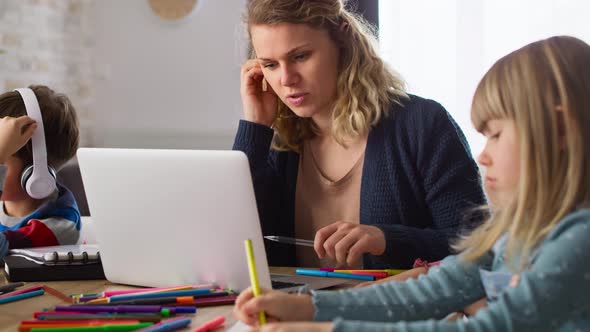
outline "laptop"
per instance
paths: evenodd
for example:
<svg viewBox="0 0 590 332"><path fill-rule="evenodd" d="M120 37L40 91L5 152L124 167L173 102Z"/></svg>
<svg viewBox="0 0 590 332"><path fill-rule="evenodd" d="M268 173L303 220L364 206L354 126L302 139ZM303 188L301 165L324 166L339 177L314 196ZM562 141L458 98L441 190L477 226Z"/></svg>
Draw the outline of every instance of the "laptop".
<svg viewBox="0 0 590 332"><path fill-rule="evenodd" d="M95 224L101 258L106 278L115 283L154 287L209 283L215 283L221 287L242 290L250 286L244 240L252 239L260 287L272 287L247 157L242 152L232 151L79 148L77 155L91 216ZM277 275L275 287L289 292L306 283L312 289L325 288L349 282L343 279Z"/></svg>

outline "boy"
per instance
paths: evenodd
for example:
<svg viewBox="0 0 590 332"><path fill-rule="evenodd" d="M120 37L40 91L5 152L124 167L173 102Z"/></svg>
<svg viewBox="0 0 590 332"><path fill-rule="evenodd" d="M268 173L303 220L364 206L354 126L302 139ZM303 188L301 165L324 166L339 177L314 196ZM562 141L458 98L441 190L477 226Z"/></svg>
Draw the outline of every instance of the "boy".
<svg viewBox="0 0 590 332"><path fill-rule="evenodd" d="M9 249L70 244L74 244L78 241L81 225L80 214L72 193L60 184L56 184L56 189L44 198L33 198L23 185L22 176L27 167L33 164L33 147L30 139L40 125L35 120L28 116L23 97L18 91L11 91L0 95L0 163L7 169L0 199L0 262L7 254ZM65 95L56 93L48 87L39 85L30 87L38 102L43 121L45 144L46 153L48 167L56 171L75 155L78 147L79 137L78 122L74 107Z"/></svg>

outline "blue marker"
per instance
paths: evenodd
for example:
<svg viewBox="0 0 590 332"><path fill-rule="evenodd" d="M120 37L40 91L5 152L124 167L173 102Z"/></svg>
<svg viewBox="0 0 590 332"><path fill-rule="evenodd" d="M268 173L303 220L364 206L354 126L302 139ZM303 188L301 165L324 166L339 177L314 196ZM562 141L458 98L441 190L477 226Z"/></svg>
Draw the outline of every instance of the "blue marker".
<svg viewBox="0 0 590 332"><path fill-rule="evenodd" d="M138 330L138 332L162 332L173 331L187 326L191 323L191 319L187 317L178 317L180 318L175 318L164 320L157 324Z"/></svg>
<svg viewBox="0 0 590 332"><path fill-rule="evenodd" d="M44 289L40 289L38 290L24 293L15 295L13 296L7 297L0 299L0 304L2 304L16 301L36 296L43 295L44 293Z"/></svg>
<svg viewBox="0 0 590 332"><path fill-rule="evenodd" d="M132 300L141 299L162 297L164 296L168 297L195 296L211 293L210 289L192 289L190 290L185 290L164 292L142 293L137 294L119 295L113 296L109 298L109 302L114 302L126 300Z"/></svg>
<svg viewBox="0 0 590 332"><path fill-rule="evenodd" d="M296 269L296 274L303 275L322 277L327 277L342 278L372 281L376 280L374 276L364 275L358 275L346 273L331 272L325 271L316 270L300 269Z"/></svg>

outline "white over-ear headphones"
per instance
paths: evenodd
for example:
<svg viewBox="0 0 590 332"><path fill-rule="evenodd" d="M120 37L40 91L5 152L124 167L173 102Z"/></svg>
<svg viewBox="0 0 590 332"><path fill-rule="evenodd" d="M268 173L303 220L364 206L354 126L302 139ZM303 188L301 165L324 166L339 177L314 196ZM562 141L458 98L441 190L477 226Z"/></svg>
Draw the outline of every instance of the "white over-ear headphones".
<svg viewBox="0 0 590 332"><path fill-rule="evenodd" d="M32 198L41 199L51 195L56 189L56 175L55 170L48 166L47 159L47 154L43 121L38 101L33 91L29 88L15 89L21 96L24 102L27 115L35 121L37 125L37 129L35 130L31 139L32 147L33 164L24 169L21 176L21 185Z"/></svg>

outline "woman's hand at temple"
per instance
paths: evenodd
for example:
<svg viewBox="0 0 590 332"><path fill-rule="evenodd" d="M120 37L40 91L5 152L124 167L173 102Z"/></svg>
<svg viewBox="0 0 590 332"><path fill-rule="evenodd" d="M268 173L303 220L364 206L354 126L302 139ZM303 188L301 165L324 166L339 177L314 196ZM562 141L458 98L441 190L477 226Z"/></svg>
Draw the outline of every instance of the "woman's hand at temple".
<svg viewBox="0 0 590 332"><path fill-rule="evenodd" d="M266 83L266 92L262 88L264 76L259 63L257 59L250 59L243 64L241 70L241 95L243 106L245 120L270 127L273 123L276 117L278 108L278 98L270 85Z"/></svg>

